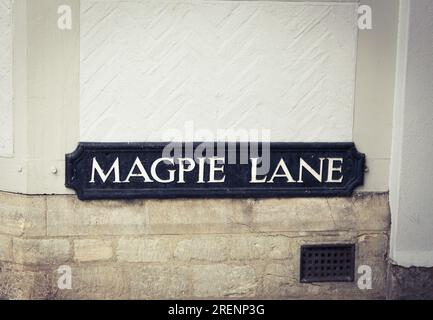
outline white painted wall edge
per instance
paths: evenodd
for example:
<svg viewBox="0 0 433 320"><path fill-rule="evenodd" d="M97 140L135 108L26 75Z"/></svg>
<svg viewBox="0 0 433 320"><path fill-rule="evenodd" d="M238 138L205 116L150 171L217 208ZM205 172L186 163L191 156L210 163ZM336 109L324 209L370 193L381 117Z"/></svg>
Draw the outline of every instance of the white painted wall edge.
<svg viewBox="0 0 433 320"><path fill-rule="evenodd" d="M433 40L431 36L433 29L431 22L433 14L433 2L429 0L401 0L396 81L393 135L390 175L390 203L392 219L390 253L390 259L396 264L406 267L433 267L433 217L431 213L433 206L433 199L431 195L433 168L431 157L433 153L433 146L431 142L431 134L433 130L433 111L431 103L433 96L431 89L433 82L433 63L431 57L433 53Z"/></svg>
<svg viewBox="0 0 433 320"><path fill-rule="evenodd" d="M13 107L12 109L13 91L12 77L13 71L13 40L13 10L14 0L0 0L0 30L1 28L0 37L0 157L13 157Z"/></svg>
<svg viewBox="0 0 433 320"><path fill-rule="evenodd" d="M70 5L73 13L74 29L63 31L55 27L58 18L57 9L59 5L59 0L36 1L32 0L14 0L13 64L14 112L14 156L10 158L0 158L0 190L26 194L73 194L72 190L65 188L64 158L66 153L72 152L78 144L79 100L79 0L61 0L62 4ZM57 170L54 175L53 168Z"/></svg>
<svg viewBox="0 0 433 320"><path fill-rule="evenodd" d="M358 41L354 118L353 139L359 151L366 154L368 171L365 175L365 184L357 190L362 191L389 192L389 166L391 150L392 120L392 112L394 105L395 75L399 5L397 0L362 0L359 5L368 5L372 10L373 30L359 30Z"/></svg>
<svg viewBox="0 0 433 320"><path fill-rule="evenodd" d="M433 267L433 251L396 251L391 259L391 263L397 265L407 268L416 267Z"/></svg>
<svg viewBox="0 0 433 320"><path fill-rule="evenodd" d="M26 173L27 159L27 134L28 130L27 125L27 0L13 0L13 24L12 28L13 46L12 58L13 62L12 69L13 105L13 155L9 157L4 157L0 156L0 190L5 191L25 193L27 190L27 177Z"/></svg>
<svg viewBox="0 0 433 320"><path fill-rule="evenodd" d="M396 68L395 93L394 102L392 139L391 148L390 176L389 180L390 192L389 198L392 224L391 225L390 248L390 258L397 264L401 262L396 251L396 237L398 220L400 189L401 159L402 158L403 116L406 93L405 90L407 69L408 53L409 22L410 18L409 0L400 0L399 20L397 49Z"/></svg>

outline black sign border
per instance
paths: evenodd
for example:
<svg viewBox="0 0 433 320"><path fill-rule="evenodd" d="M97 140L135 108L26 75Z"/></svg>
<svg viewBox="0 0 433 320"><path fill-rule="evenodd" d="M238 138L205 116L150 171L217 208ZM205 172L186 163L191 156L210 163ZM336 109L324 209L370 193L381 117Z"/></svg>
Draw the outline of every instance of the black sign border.
<svg viewBox="0 0 433 320"><path fill-rule="evenodd" d="M276 142L270 143L272 149L302 152L304 150L310 152L313 150L319 152L345 151L346 153L351 155L354 160L354 175L351 181L347 182L344 187L331 187L327 189L316 189L313 187L306 190L302 190L290 188L286 189L275 189L258 186L253 187L219 188L196 189L190 188L182 190L178 189L163 189L155 188L120 190L104 189L99 189L83 190L74 178L74 168L73 163L81 158L87 150L110 152L121 152L137 150L156 149L163 149L169 142L157 142L129 143L120 142L110 143L80 142L74 152L65 155L65 186L74 190L80 200L127 199L164 199L187 198L277 198L300 197L348 197L352 195L355 188L363 185L364 181L365 155L357 151L355 144L351 142L335 143L286 143ZM232 143L228 142L226 145L227 150L234 146L239 149L240 143ZM204 142L192 142L194 148ZM183 145L189 142L178 142Z"/></svg>

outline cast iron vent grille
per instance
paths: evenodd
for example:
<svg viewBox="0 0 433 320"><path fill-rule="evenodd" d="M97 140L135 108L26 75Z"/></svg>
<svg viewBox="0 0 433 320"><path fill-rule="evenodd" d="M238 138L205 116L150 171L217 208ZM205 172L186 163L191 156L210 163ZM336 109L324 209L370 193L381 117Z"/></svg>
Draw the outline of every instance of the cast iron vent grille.
<svg viewBox="0 0 433 320"><path fill-rule="evenodd" d="M301 246L300 279L300 281L304 283L319 282L354 282L355 254L355 244L336 244L334 245L307 245Z"/></svg>

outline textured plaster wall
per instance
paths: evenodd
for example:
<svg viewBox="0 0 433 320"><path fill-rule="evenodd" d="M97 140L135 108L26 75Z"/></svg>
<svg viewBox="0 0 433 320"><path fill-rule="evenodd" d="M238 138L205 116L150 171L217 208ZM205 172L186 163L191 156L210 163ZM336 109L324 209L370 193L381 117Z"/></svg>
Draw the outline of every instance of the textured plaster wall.
<svg viewBox="0 0 433 320"><path fill-rule="evenodd" d="M391 251L391 257L400 265L406 266L433 267L433 216L432 212L433 204L432 190L433 164L432 160L433 154L433 90L433 0L403 0L401 10L401 21L399 33L399 50L396 97L393 140L390 199L393 217Z"/></svg>
<svg viewBox="0 0 433 320"><path fill-rule="evenodd" d="M13 0L0 0L0 156L10 156L13 152L13 123L12 100L12 10Z"/></svg>
<svg viewBox="0 0 433 320"><path fill-rule="evenodd" d="M80 141L155 141L168 140L164 133L169 129L183 130L186 122L193 121L194 128L212 130L214 137L195 136L195 140L216 140L216 129L271 129L271 139L275 141L328 141L352 141L357 31L357 3L320 2L234 1L103 1L81 0L81 80Z"/></svg>
<svg viewBox="0 0 433 320"><path fill-rule="evenodd" d="M395 32L397 6L394 0L363 0L359 3L371 5L374 13L374 29L360 31L356 38L356 1L321 2L303 1L205 1L183 2L182 6L195 6L199 4L228 6L241 4L249 8L271 8L265 18L271 22L271 26L256 19L257 25L249 25L249 31L262 34L271 30L273 35L285 44L295 31L303 31L306 38L300 38L291 53L286 51L282 57L313 59L312 51L329 57L314 67L297 63L299 79L301 86L293 88L274 80L282 75L273 62L264 82L273 81L273 85L252 90L244 89L253 96L249 101L247 95L228 100L222 96L213 99L211 93L193 89L192 78L209 75L208 70L189 72L194 76L185 84L189 90L178 89L180 94L192 97L210 97L206 102L214 100L219 103L221 118L227 120L221 127L244 128L255 123L263 126L272 123L272 140L299 141L354 141L361 152L366 152L368 169L364 187L357 190L364 192L388 192L389 149L391 125L392 93L394 72ZM88 10L80 10L80 0L15 0L14 62L14 158L0 158L0 190L33 194L50 193L63 194L72 192L64 187L64 154L74 150L79 140L88 139L80 135L79 124L91 123L90 117L85 121L83 95L80 103L80 76L94 69L89 61L86 70L80 69L80 42L91 43L80 38L80 28L93 21L81 22L80 18L92 11L87 0L82 3ZM91 124L101 134L107 133L109 140L130 140L124 136L136 136L134 140L162 140L160 132L176 123L182 128L188 114L182 111L171 117L175 111L161 107L156 111L162 119L168 119L169 123L161 129L160 123L147 118L148 106L139 101L140 112L126 112L134 106L126 100L115 100L129 95L134 96L140 87L144 95L149 88L141 83L132 81L119 93L113 85L118 79L100 93L102 94L86 109L94 120ZM115 31L109 35L106 28L123 33L123 16L133 17L135 12L124 14L120 20L114 12L108 16L91 32L97 38L99 34L106 40L105 46L111 42L120 50L111 57L126 63L132 55L142 67L145 63L140 61L144 54L134 49L134 43L128 42L129 33L120 35L125 36L123 43ZM298 9L298 26L287 22L292 28L287 36L272 26L282 20L273 19L277 5L283 11ZM346 91L351 82L342 85L344 90L329 92L325 89L336 84L327 82L327 78L338 79L350 73L352 83L356 74L355 108L352 101L342 103L341 96L347 98ZM261 49L258 40L249 44L238 42L248 35L244 31L241 38L232 41L233 46L244 44L246 48L236 53L233 48L228 52L243 56L247 61L254 52L244 51L253 44L264 53L271 52L273 57L278 56L277 43L260 38L269 49ZM72 30L60 30L56 27L58 6L66 4L72 7ZM308 91L311 85L301 74L302 70L311 72L314 79L323 77L324 81L312 89L314 96L305 95L296 106L285 104L284 99L297 101L300 92ZM193 117L195 128L217 128L218 120L203 124L205 118L215 110L202 109L189 115ZM356 71L343 68L331 69L331 64L346 65L345 59L339 58L349 52L356 45ZM108 1L99 1L95 5L109 8L118 2L120 6L137 5L137 1ZM101 131L101 123L112 112L121 122L111 124ZM322 20L313 20L321 8L332 8ZM260 112L248 107L256 100L261 103L260 108L272 111ZM196 47L194 38L180 44L182 49ZM112 72L98 62L94 61L98 72ZM352 31L355 38L350 41L341 40ZM151 1L174 6L178 1ZM150 88L162 88L167 84L152 83ZM265 69L252 67L250 71L257 74ZM143 21L138 18L136 28L142 30ZM176 98L170 99L169 106L182 101ZM245 11L239 9L237 18L243 19ZM321 43L319 32L330 39ZM107 93L114 94L114 99L105 101ZM202 81L207 85L216 81L208 78ZM233 107L241 99L244 103L237 109ZM105 25L110 19L120 25ZM307 52L301 56L296 45ZM326 113L326 108L338 110L334 113ZM97 83L95 77L94 89L105 82ZM285 88L290 95L281 97ZM330 75L322 73L326 68L330 69ZM348 11L353 12L345 23ZM300 13L298 8L304 8L304 16ZM343 46L339 48L333 45L341 42ZM234 111L227 109L221 109L231 105ZM234 57L232 62L243 64ZM159 100L162 92L155 92ZM202 108L208 108L211 104L203 104ZM342 118L351 118L346 122L341 122ZM334 54L341 60L333 61ZM323 98L318 108L318 97ZM148 58L161 58L156 54ZM284 105L286 109L274 111ZM164 80L175 79L168 75ZM187 58L188 65L195 65ZM204 34L200 41L208 39ZM317 112L304 112L313 109ZM279 138L275 132L284 136ZM274 93L281 90L280 95Z"/></svg>

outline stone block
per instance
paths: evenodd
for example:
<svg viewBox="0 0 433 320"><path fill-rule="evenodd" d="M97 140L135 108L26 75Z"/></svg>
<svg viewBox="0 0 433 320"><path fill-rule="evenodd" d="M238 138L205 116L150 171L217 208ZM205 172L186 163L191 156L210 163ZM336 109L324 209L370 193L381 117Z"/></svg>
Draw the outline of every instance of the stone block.
<svg viewBox="0 0 433 320"><path fill-rule="evenodd" d="M5 262L11 262L12 260L12 238L11 238L7 236L0 235L0 261Z"/></svg>
<svg viewBox="0 0 433 320"><path fill-rule="evenodd" d="M351 198L317 198L265 199L257 200L251 205L252 209L253 221L251 226L254 230L267 232L288 231L317 232L366 230L373 231L388 231L390 222L390 215L388 203L388 195L384 194L374 195L367 194L365 195L356 195Z"/></svg>
<svg viewBox="0 0 433 320"><path fill-rule="evenodd" d="M133 299L172 299L191 298L191 279L190 272L191 266L168 264L167 263L163 265L140 265L136 267L131 267L124 271L126 278L126 282L129 289L128 298Z"/></svg>
<svg viewBox="0 0 433 320"><path fill-rule="evenodd" d="M13 253L15 262L21 264L28 264L47 265L63 263L71 259L71 250L69 240L63 239L25 239L15 238L13 241Z"/></svg>
<svg viewBox="0 0 433 320"><path fill-rule="evenodd" d="M197 265L192 268L193 297L210 298L248 297L254 297L258 286L259 280L255 270L252 266L244 265L212 264L214 265Z"/></svg>
<svg viewBox="0 0 433 320"><path fill-rule="evenodd" d="M189 239L185 239L178 242L174 252L175 259L190 261L193 260L202 260L215 262L224 261L229 258L230 250L231 246L233 242L230 241L230 237L222 236L197 236L193 238Z"/></svg>
<svg viewBox="0 0 433 320"><path fill-rule="evenodd" d="M42 196L27 196L0 192L0 233L16 236L40 236L45 235L46 230L45 215L46 206L45 205L45 198Z"/></svg>
<svg viewBox="0 0 433 320"><path fill-rule="evenodd" d="M235 235L231 237L230 254L230 260L276 260L289 258L292 254L294 243L289 236L278 234L247 234L243 235Z"/></svg>
<svg viewBox="0 0 433 320"><path fill-rule="evenodd" d="M74 241L74 260L81 261L83 262L88 261L107 260L112 258L113 254L113 245L111 240L99 239L81 239Z"/></svg>
<svg viewBox="0 0 433 320"><path fill-rule="evenodd" d="M49 236L76 236L89 235L93 236L100 235L128 235L145 234L147 229L147 218L145 206L145 201L80 201L74 196L53 196L47 198L47 231Z"/></svg>
<svg viewBox="0 0 433 320"><path fill-rule="evenodd" d="M153 237L147 238L121 238L118 243L117 252L116 252L118 261L125 262L167 262L173 255L173 239L170 237L159 238Z"/></svg>
<svg viewBox="0 0 433 320"><path fill-rule="evenodd" d="M52 279L49 271L44 269L38 270L33 269L26 266L2 263L0 261L0 300L4 299L8 300L27 299L51 299L55 293L51 289L51 285Z"/></svg>
<svg viewBox="0 0 433 320"><path fill-rule="evenodd" d="M154 234L202 234L225 233L239 233L252 231L250 225L252 217L249 211L248 200L228 199L178 199L174 200L150 200L146 202L146 206L149 217L149 233Z"/></svg>
<svg viewBox="0 0 433 320"><path fill-rule="evenodd" d="M385 261L384 260L370 261L372 269L371 280L371 289L361 289L358 285L359 275L355 269L355 280L351 282L300 283L298 268L294 268L292 264L298 261L289 261L286 263L271 263L267 265L263 277L263 284L258 296L262 298L283 299L370 299L379 298L383 299L385 296L385 286L384 279L386 278Z"/></svg>
<svg viewBox="0 0 433 320"><path fill-rule="evenodd" d="M109 299L127 299L129 296L129 287L124 274L124 270L130 270L127 272L133 272L133 268L125 269L116 264L109 265L71 265L72 275L72 290L58 290L54 298L57 299L71 299L75 300L88 299L102 300ZM53 281L52 285L55 290L57 285L57 281Z"/></svg>

